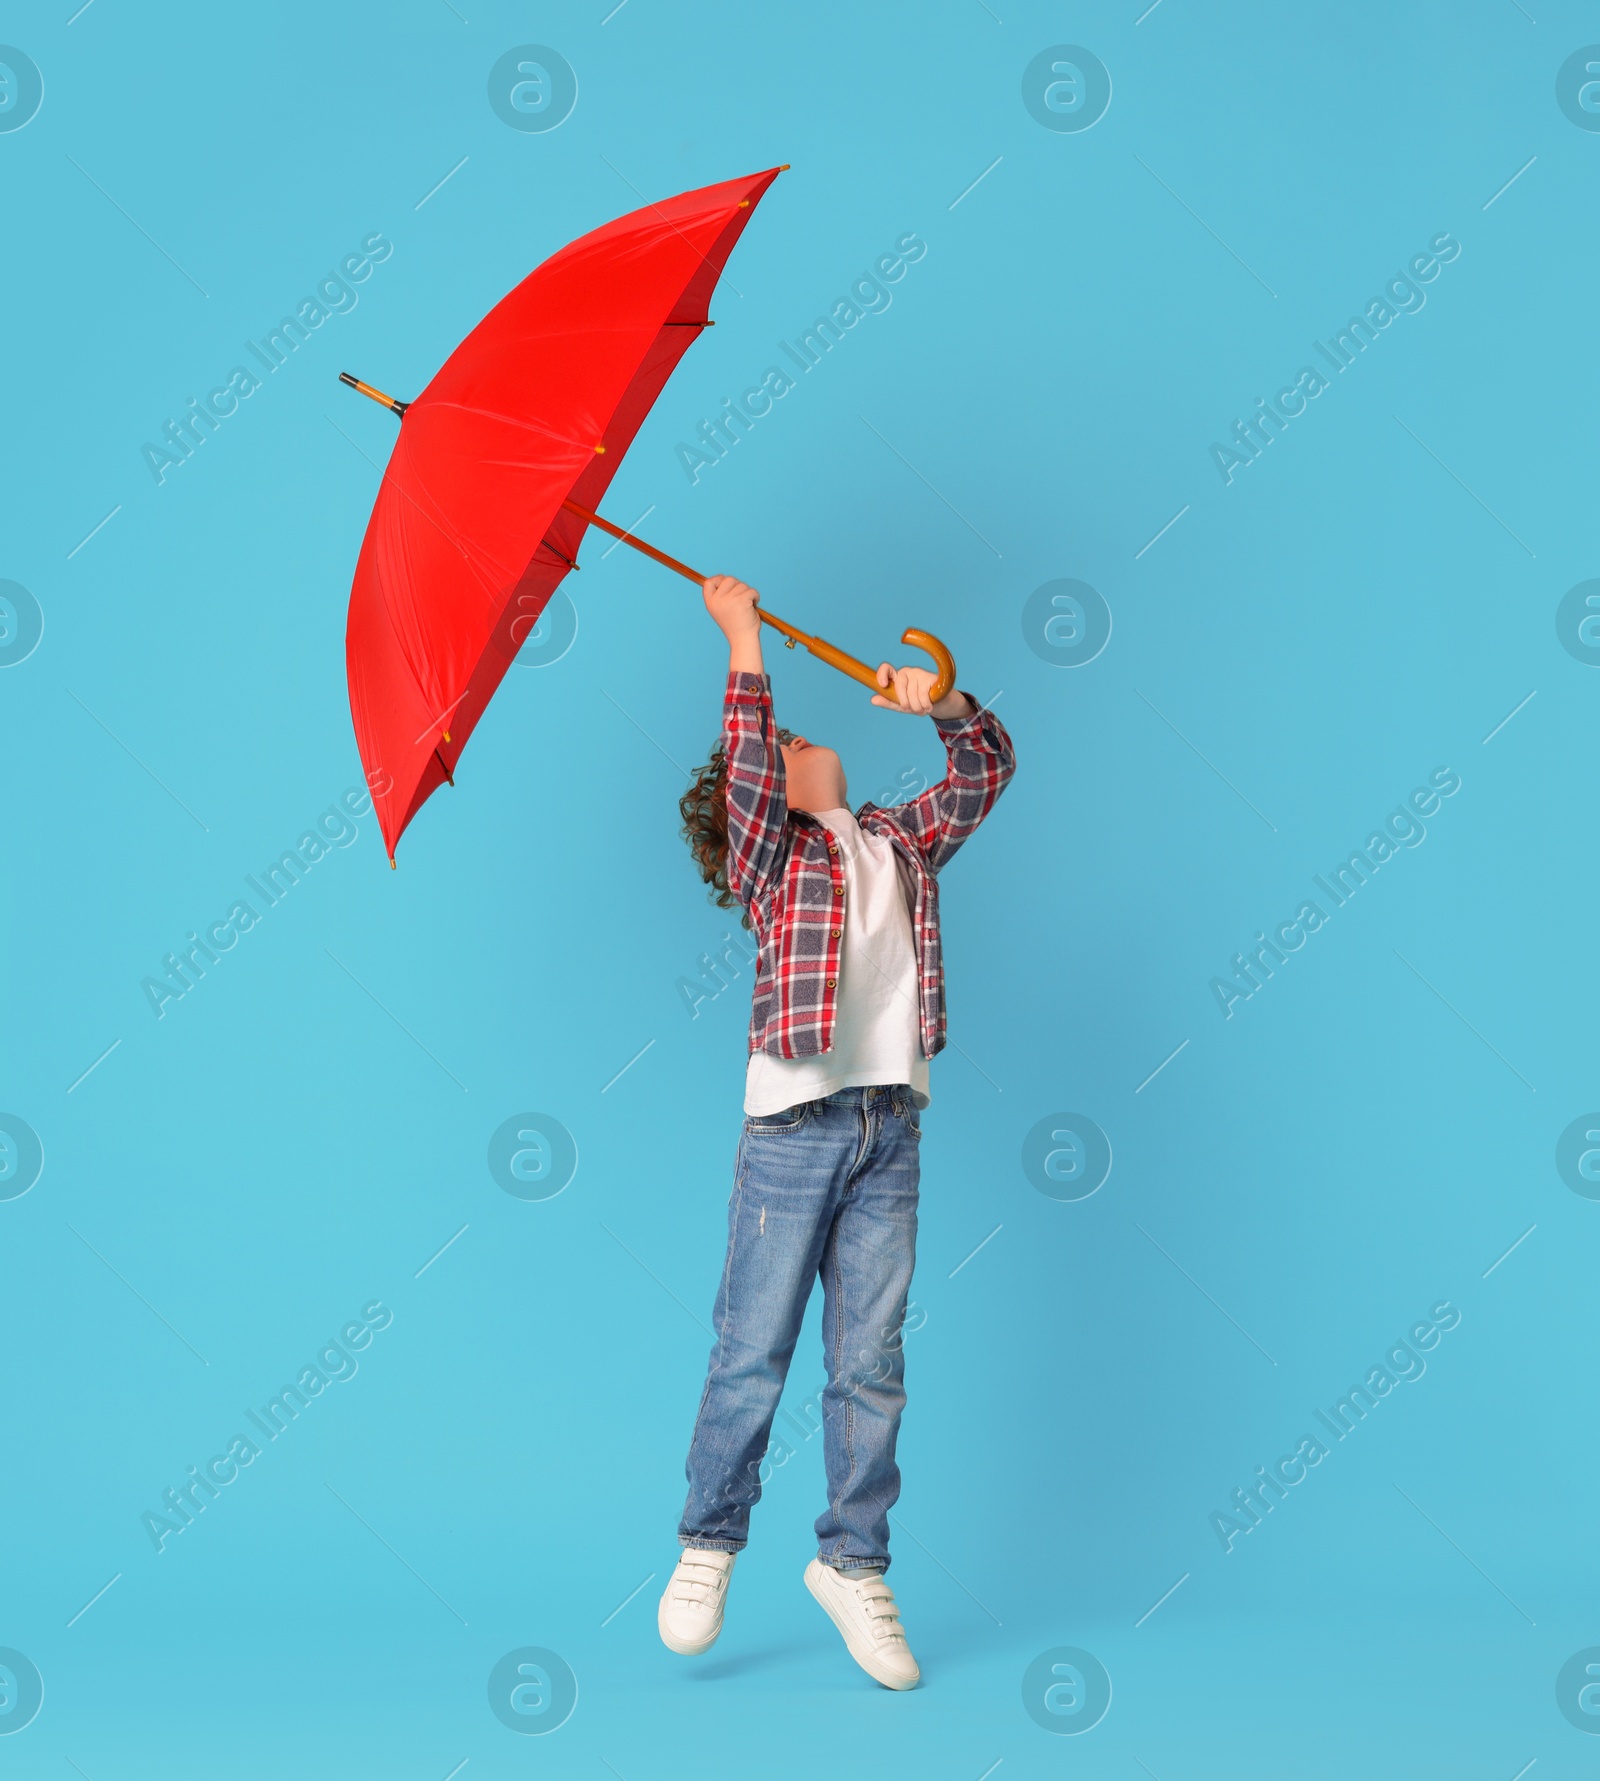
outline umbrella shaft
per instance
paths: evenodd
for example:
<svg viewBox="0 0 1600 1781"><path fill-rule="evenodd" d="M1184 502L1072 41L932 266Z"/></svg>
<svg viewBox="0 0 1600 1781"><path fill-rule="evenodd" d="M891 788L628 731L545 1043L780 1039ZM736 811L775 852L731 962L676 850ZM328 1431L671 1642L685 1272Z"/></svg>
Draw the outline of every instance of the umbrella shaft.
<svg viewBox="0 0 1600 1781"><path fill-rule="evenodd" d="M562 505L577 516L701 587L708 578L696 570L601 516L567 498ZM792 642L803 642L823 659L831 661L837 656L846 662L854 660L824 643L818 648L813 646L820 641L809 637L798 629L758 608L758 617L779 630Z"/></svg>
<svg viewBox="0 0 1600 1781"><path fill-rule="evenodd" d="M603 531L698 585L702 585L707 578L681 561L656 548L597 514L568 499L562 502L565 508L588 523L598 526Z"/></svg>
<svg viewBox="0 0 1600 1781"><path fill-rule="evenodd" d="M879 685L875 671L861 661L820 638L811 636L757 606L758 617L783 635L789 648L801 643L817 658L877 692L886 692ZM687 565L568 498L562 505L573 514L698 585L708 579ZM892 700L896 697L892 684L885 696Z"/></svg>

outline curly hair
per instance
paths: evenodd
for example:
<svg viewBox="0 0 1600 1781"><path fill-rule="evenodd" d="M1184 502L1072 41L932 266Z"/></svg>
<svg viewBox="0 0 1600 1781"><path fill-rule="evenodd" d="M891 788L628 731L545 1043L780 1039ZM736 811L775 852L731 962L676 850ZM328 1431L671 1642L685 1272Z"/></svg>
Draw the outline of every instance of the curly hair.
<svg viewBox="0 0 1600 1781"><path fill-rule="evenodd" d="M719 739L705 765L695 770L690 788L679 800L682 830L702 879L711 887L710 900L719 907L731 909L739 905L726 877L729 844L727 806L728 766L723 742ZM775 733L780 744L792 740L792 732L780 727ZM754 930L747 910L741 910L741 921L746 930Z"/></svg>

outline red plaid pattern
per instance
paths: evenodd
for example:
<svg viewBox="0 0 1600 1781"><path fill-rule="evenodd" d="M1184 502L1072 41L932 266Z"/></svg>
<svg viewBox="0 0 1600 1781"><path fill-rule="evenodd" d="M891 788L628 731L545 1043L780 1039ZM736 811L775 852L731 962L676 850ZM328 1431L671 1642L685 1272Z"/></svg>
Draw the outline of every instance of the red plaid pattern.
<svg viewBox="0 0 1600 1781"><path fill-rule="evenodd" d="M728 766L728 880L734 895L748 908L759 948L748 1049L788 1059L824 1053L831 1045L845 911L845 874L836 839L814 814L789 809L772 705L770 675L730 672L725 698L724 745ZM855 814L862 829L890 839L913 895L913 936L918 966L922 1052L931 1059L946 1043L946 1014L936 875L985 818L1015 771L1010 736L992 712L980 709L965 719L935 719L949 756L946 779L911 802L889 809L866 802Z"/></svg>

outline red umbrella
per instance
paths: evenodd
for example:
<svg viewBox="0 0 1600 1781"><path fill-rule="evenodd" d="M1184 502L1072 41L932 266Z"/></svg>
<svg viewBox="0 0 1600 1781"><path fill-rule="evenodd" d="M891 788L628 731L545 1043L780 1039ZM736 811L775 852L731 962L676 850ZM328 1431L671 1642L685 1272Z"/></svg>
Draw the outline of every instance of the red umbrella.
<svg viewBox="0 0 1600 1781"><path fill-rule="evenodd" d="M417 399L403 403L343 372L342 381L389 407L403 422L363 541L347 616L347 668L354 727L392 865L400 836L432 791L452 778L456 761L520 646L568 569L591 522L695 582L700 574L593 512L667 377L705 325L708 301L731 249L781 167L651 204L570 244L530 275L475 328ZM762 609L760 619L832 666L877 689L873 669ZM929 633L908 628L901 639L929 650L940 667L930 695L936 702L954 685L955 667L947 649Z"/></svg>
<svg viewBox="0 0 1600 1781"><path fill-rule="evenodd" d="M510 292L465 339L414 402L396 402L345 374L344 380L390 406L404 420L366 531L352 588L347 627L347 669L354 729L391 861L401 833L431 793L452 777L456 761L528 631L573 563L587 522L562 503L596 507L666 379L704 326L715 282L755 206L782 167L675 196L613 221L560 250Z"/></svg>

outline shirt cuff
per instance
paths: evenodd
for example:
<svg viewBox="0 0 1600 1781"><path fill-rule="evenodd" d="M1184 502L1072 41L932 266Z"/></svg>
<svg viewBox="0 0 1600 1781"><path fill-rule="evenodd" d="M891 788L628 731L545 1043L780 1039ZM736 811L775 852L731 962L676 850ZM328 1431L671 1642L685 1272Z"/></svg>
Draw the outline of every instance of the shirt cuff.
<svg viewBox="0 0 1600 1781"><path fill-rule="evenodd" d="M759 675L751 672L734 670L730 671L725 696L728 703L755 706L763 705L770 701L771 686L770 675L764 672Z"/></svg>
<svg viewBox="0 0 1600 1781"><path fill-rule="evenodd" d="M949 737L959 733L965 726L980 724L987 714L975 696L965 689L959 689L975 709L966 717L933 718L942 735Z"/></svg>

